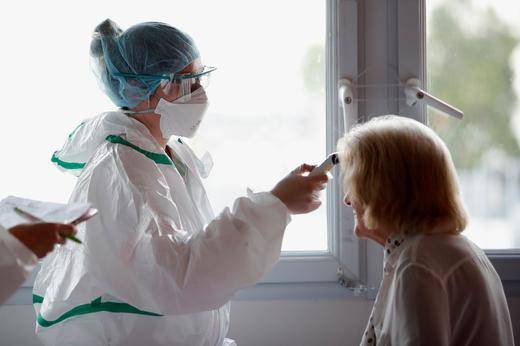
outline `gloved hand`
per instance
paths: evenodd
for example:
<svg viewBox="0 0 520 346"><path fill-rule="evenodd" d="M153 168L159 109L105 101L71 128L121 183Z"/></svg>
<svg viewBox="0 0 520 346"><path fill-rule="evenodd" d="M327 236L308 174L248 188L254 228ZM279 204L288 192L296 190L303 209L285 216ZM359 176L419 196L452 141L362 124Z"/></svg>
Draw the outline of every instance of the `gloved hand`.
<svg viewBox="0 0 520 346"><path fill-rule="evenodd" d="M324 174L310 177L304 174L313 170L317 166L302 164L279 182L271 191L272 194L283 202L292 214L301 214L308 213L315 210L321 205L320 196L320 191L324 189L328 180L328 176Z"/></svg>
<svg viewBox="0 0 520 346"><path fill-rule="evenodd" d="M75 231L74 226L66 224L52 223L36 223L32 224L24 224L18 225L9 229L9 232L28 248L39 258L43 258L47 253L51 252L56 244L64 244L65 240L64 236L69 235L74 235Z"/></svg>

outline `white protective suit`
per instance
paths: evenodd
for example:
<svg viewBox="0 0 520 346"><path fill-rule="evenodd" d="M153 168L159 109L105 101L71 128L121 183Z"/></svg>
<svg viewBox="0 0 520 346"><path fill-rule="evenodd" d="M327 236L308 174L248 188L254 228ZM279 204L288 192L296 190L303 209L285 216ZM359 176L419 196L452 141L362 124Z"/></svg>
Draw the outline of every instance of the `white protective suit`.
<svg viewBox="0 0 520 346"><path fill-rule="evenodd" d="M37 262L37 258L34 253L15 237L8 232L9 231L0 226L0 304L6 301L28 277Z"/></svg>
<svg viewBox="0 0 520 346"><path fill-rule="evenodd" d="M279 257L284 230L290 219L289 212L282 202L269 193L252 193L236 200L232 210L227 208L215 219L201 181L204 174L201 162L182 141L170 141L169 146L173 155L173 163L142 123L119 112L108 112L87 121L72 133L62 150L55 153L52 160L61 167L79 176L70 202L90 202L100 213L78 228L78 237L83 240L83 245L68 242L46 258L35 282L33 299L37 315L37 334L46 345L190 345L226 345L235 343L225 338L229 325L229 300L238 289L255 283L272 267Z"/></svg>

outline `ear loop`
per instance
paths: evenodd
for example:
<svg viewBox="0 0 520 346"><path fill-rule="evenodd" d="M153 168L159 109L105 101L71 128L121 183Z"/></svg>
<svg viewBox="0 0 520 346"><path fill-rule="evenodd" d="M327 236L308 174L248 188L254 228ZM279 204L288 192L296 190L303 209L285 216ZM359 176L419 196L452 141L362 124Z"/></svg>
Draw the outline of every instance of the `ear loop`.
<svg viewBox="0 0 520 346"><path fill-rule="evenodd" d="M191 87L192 81L191 83L191 78L181 79L181 97L187 96L185 101L189 101L191 99L190 94L191 96Z"/></svg>

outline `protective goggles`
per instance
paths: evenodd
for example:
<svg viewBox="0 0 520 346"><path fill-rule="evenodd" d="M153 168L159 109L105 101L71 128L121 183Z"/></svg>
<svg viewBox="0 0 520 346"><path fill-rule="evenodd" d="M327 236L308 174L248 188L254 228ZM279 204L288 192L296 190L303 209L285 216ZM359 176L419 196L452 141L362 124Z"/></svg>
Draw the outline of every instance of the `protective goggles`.
<svg viewBox="0 0 520 346"><path fill-rule="evenodd" d="M201 87L205 89L209 86L211 72L215 71L216 67L205 66L198 71L189 73L174 73L167 75L152 75L142 74L120 73L118 72L113 74L116 76L148 80L161 80L161 86L167 94L172 87L179 91L179 97L181 97L192 93Z"/></svg>
<svg viewBox="0 0 520 346"><path fill-rule="evenodd" d="M207 89L209 85L211 72L215 71L217 68L205 66L199 71L194 73L183 73L171 74L167 80L163 80L162 85L170 83L179 88L180 94L182 96L187 95L195 91L200 88Z"/></svg>

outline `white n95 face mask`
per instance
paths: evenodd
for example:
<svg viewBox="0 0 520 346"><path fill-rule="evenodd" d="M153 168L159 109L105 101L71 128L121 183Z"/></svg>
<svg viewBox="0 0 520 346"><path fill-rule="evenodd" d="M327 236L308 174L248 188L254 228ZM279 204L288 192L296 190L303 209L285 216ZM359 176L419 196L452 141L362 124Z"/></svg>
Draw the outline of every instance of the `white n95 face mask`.
<svg viewBox="0 0 520 346"><path fill-rule="evenodd" d="M173 135L189 138L193 137L198 129L209 105L209 101L203 88L200 88L192 93L181 97L171 102L161 98L155 108L154 113L161 115L160 122L160 128L164 138L168 138Z"/></svg>

